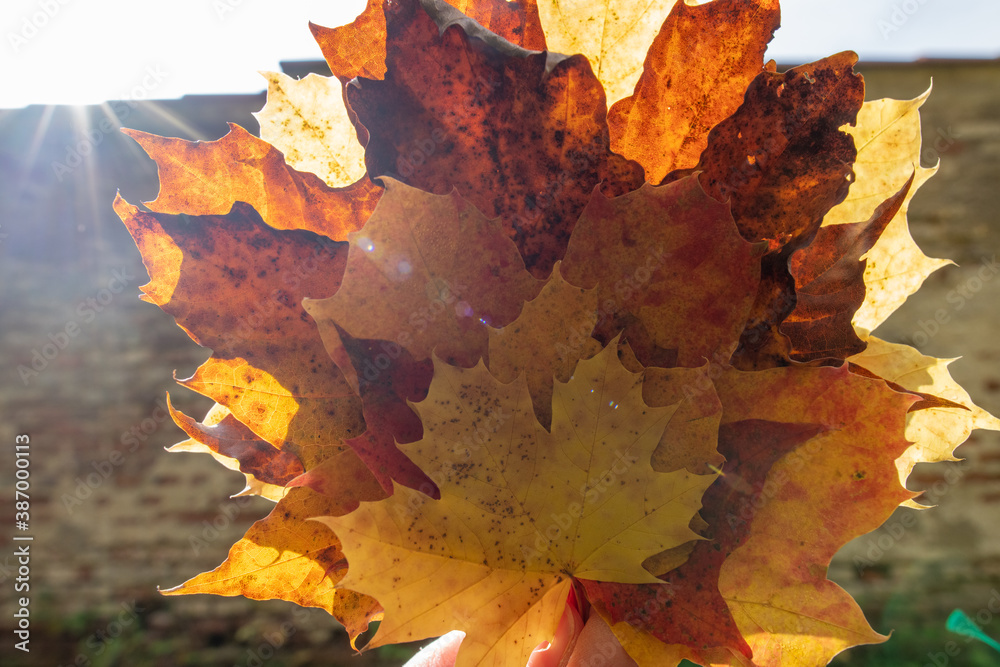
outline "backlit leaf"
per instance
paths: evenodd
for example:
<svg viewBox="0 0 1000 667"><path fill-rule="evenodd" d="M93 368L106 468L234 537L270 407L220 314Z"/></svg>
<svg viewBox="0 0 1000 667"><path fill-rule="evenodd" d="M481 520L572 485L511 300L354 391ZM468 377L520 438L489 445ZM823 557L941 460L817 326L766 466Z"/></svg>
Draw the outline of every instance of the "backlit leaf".
<svg viewBox="0 0 1000 667"><path fill-rule="evenodd" d="M778 0L716 0L699 6L678 1L649 49L634 93L615 103L608 113L612 149L640 163L645 168L647 180L658 184L671 170L695 167L706 146L709 130L734 113L742 103L747 86L762 71L764 51L778 25Z"/></svg>
<svg viewBox="0 0 1000 667"><path fill-rule="evenodd" d="M648 462L674 408L651 408L641 400L642 377L623 369L610 346L592 359L581 362L569 382L555 384L551 433L536 421L523 377L507 385L497 382L481 364L467 371L435 361L435 373L427 399L415 406L425 424L425 438L402 449L435 479L442 493L439 501L401 487L386 501L367 503L348 515L323 519L340 537L351 569L340 585L375 596L386 611L373 645L437 636L459 624L467 633L456 665L523 665L537 643L551 638L568 590L568 575L634 583L657 581L639 565L643 558L698 537L687 527L714 475L695 475L683 470L670 473L654 473Z"/></svg>
<svg viewBox="0 0 1000 667"><path fill-rule="evenodd" d="M281 73L263 73L268 82L267 102L261 111L254 114L260 125L260 137L282 152L288 165L299 171L315 173L330 187L343 187L354 183L365 176L364 151L355 134L354 128L343 102L342 83L335 78L310 74L298 80Z"/></svg>

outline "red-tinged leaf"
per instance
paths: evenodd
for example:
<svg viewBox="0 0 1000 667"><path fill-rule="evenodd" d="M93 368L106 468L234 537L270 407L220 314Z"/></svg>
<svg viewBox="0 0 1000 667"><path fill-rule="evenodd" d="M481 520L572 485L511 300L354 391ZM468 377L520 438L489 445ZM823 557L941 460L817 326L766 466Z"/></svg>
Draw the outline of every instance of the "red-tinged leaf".
<svg viewBox="0 0 1000 667"><path fill-rule="evenodd" d="M358 381L358 390L362 399L366 430L362 435L345 441L366 463L387 492L392 493L392 481L438 498L438 491L432 480L398 449L397 443L408 443L421 439L424 426L409 404L425 400L433 375L433 362L429 359L416 362L407 350L392 341L356 339L337 326L339 338Z"/></svg>
<svg viewBox="0 0 1000 667"><path fill-rule="evenodd" d="M597 290L600 313L594 336L605 343L621 331L642 365L699 367L719 353L726 360L742 331L757 285L759 252L739 235L727 206L707 196L695 175L664 186L643 186L640 190L612 199L595 190L574 231L561 269L570 284Z"/></svg>
<svg viewBox="0 0 1000 667"><path fill-rule="evenodd" d="M386 24L383 9L383 0L368 0L365 9L352 23L335 28L328 28L310 23L309 26L328 64L333 75L344 81L360 76L371 79L381 79L385 73L385 48Z"/></svg>
<svg viewBox="0 0 1000 667"><path fill-rule="evenodd" d="M347 258L347 244L302 230L278 230L268 227L251 207L239 202L227 216L176 216L142 212L118 197L114 207L136 240L151 279L143 288L145 299L163 308L200 345L213 348L214 354L183 384L221 403L263 440L298 457L307 469L323 458L344 448L341 441L364 431L360 400L326 352L318 331L300 304L304 296L330 295L338 289Z"/></svg>
<svg viewBox="0 0 1000 667"><path fill-rule="evenodd" d="M333 588L347 573L347 564L337 538L329 528L312 518L339 514L345 510L328 499L308 489L294 489L280 501L266 518L256 522L230 550L227 560L214 570L197 576L181 585L161 592L166 595L212 594L226 596L240 595L257 600L284 599L303 606L323 608L345 626L352 641L367 628L369 622L380 617L381 608L373 598L347 590Z"/></svg>
<svg viewBox="0 0 1000 667"><path fill-rule="evenodd" d="M724 424L752 419L819 424L830 430L779 461L771 470L764 488L766 502L750 507L751 525L747 540L725 562L718 585L742 633L754 650L754 661L763 667L792 664L824 664L846 647L885 640L870 629L854 599L825 577L831 557L847 542L880 526L901 503L914 496L900 484L896 461L910 446L903 434L909 408L919 398L892 390L884 382L860 377L843 368L786 368L753 373L726 372L715 383L724 407Z"/></svg>
<svg viewBox="0 0 1000 667"><path fill-rule="evenodd" d="M909 346L884 342L873 335L866 339L867 347L863 353L849 359L850 371L880 377L892 388L918 396L922 399L913 404L907 417L905 437L914 444L896 462L901 484L905 485L915 465L922 462L956 461L954 450L969 438L974 429L1000 430L1000 421L973 403L968 393L951 377L947 367L954 359L941 359L925 356ZM912 501L904 505L921 509L926 506Z"/></svg>
<svg viewBox="0 0 1000 667"><path fill-rule="evenodd" d="M330 510L336 514L345 514L357 508L360 501L369 502L384 499L388 494L364 461L351 448L345 450L325 460L318 465L294 478L286 485L290 488L306 487L322 495Z"/></svg>
<svg viewBox="0 0 1000 667"><path fill-rule="evenodd" d="M408 488L413 489L433 498L441 497L432 477L409 459L406 455L402 453L388 431L384 429L371 429L359 436L345 442L368 467L386 493L390 493L394 490L393 482Z"/></svg>
<svg viewBox="0 0 1000 667"><path fill-rule="evenodd" d="M745 239L767 241L771 251L762 259L760 285L738 347L732 359L733 366L746 370L763 369L789 363L791 343L778 327L795 308L794 280L787 269L790 252L809 244L827 212L846 197L853 176L852 165L857 153L852 138L839 128L854 123L864 100L864 81L852 71L858 56L848 51L783 73L767 72L758 75L751 84L738 111L710 131L708 145L695 169L671 173L667 178L674 179L694 171L702 171L701 179L709 193L721 201L730 200L735 221Z"/></svg>
<svg viewBox="0 0 1000 667"><path fill-rule="evenodd" d="M415 0L401 0L388 25L387 70L384 81L357 80L347 90L347 100L370 135L366 148L366 164L372 178L387 175L429 192L445 194L455 188L488 217L500 217L505 232L514 239L531 273L544 279L562 256L572 228L590 196L591 189L603 180L605 191L615 195L635 189L643 180L640 167L610 153L604 93L583 56L565 58L526 51L478 30L467 36L468 24L454 25L442 32Z"/></svg>
<svg viewBox="0 0 1000 667"><path fill-rule="evenodd" d="M706 146L709 132L715 125L732 115L742 103L747 86L762 71L764 51L779 23L778 0L716 0L708 3L696 5L681 1L674 4L670 14L650 47L634 94L613 104L608 115L612 150L643 165L649 182L658 183L672 170L695 167Z"/></svg>
<svg viewBox="0 0 1000 667"><path fill-rule="evenodd" d="M676 405L677 409L671 419L670 437L663 440L652 455L651 464L654 469L661 472L670 472L683 468L697 474L709 474L720 470L725 460L718 450L718 436L722 405L714 389L712 378L715 368L711 363L698 368L646 369L643 387L643 399L651 406L662 406Z"/></svg>
<svg viewBox="0 0 1000 667"><path fill-rule="evenodd" d="M860 258L871 249L899 210L913 181L912 176L898 192L877 208L868 221L820 227L810 245L793 252L788 268L795 281L795 307L779 328L791 341L791 358L797 361L832 359L838 362L862 351L866 345L858 336L852 323L854 315L865 299L864 274L867 262Z"/></svg>
<svg viewBox="0 0 1000 667"><path fill-rule="evenodd" d="M879 641L850 597L824 577L831 557L843 544L881 524L900 503L913 496L900 486L894 461L908 446L902 430L908 408L917 398L894 392L881 381L858 377L845 369L797 367L750 373L727 371L717 375L716 384L724 409L719 448L727 460L720 478L707 492L701 514L709 524L708 542L697 543L686 563L662 576L664 585L616 588L587 581L587 592L614 624L617 635L628 643L644 633L687 648L689 658L706 662L722 648L734 650L733 623L752 650L753 665L824 664L846 646ZM663 655L675 655L673 647L662 646Z"/></svg>
<svg viewBox="0 0 1000 667"><path fill-rule="evenodd" d="M319 325L329 343L338 340L335 328L340 327L356 338L390 341L408 349L416 362L430 358L432 352L450 364L471 367L487 353L488 325L503 326L515 320L524 301L535 296L542 285L526 271L516 247L504 234L497 221L487 219L458 194L432 195L386 178L387 191L363 230L352 235L343 282L336 294L325 300L307 300L303 305Z"/></svg>
<svg viewBox="0 0 1000 667"><path fill-rule="evenodd" d="M370 430L377 424L380 430L386 430L397 442L413 442L422 436L422 423L407 403L420 401L425 398L433 375L433 363L429 358L417 362L408 350L391 341L355 338L339 327L337 331L346 354L358 379L358 390L366 409L373 413L372 420L365 420Z"/></svg>
<svg viewBox="0 0 1000 667"><path fill-rule="evenodd" d="M857 54L846 52L781 73L763 72L753 80L739 109L710 132L707 146L694 170L699 171L707 192L721 201L730 200L734 219L744 237L752 241L767 240L772 251L793 242L797 248L811 239L827 211L845 198L853 176L852 165L856 155L853 139L839 128L854 123L864 98L864 80L853 72Z"/></svg>
<svg viewBox="0 0 1000 667"><path fill-rule="evenodd" d="M589 600L596 602L612 623L627 623L634 628L647 632L666 644L682 644L697 650L726 648L750 658L751 650L740 633L718 588L719 575L725 559L747 539L749 523L740 517L747 507L754 507L760 501L768 473L776 461L823 431L823 427L813 424L795 424L754 420L729 423L719 430L719 451L726 459L721 475L706 493L701 515L709 525L705 541L697 542L687 561L676 569L661 575L664 584L631 585L583 581Z"/></svg>
<svg viewBox="0 0 1000 667"><path fill-rule="evenodd" d="M238 462L240 471L268 484L283 486L304 472L301 461L293 454L279 449L261 439L246 426L230 414L214 425L205 425L174 409L168 399L168 407L172 418L191 438L211 449L215 453L234 459Z"/></svg>
<svg viewBox="0 0 1000 667"><path fill-rule="evenodd" d="M168 452L184 452L208 454L223 466L231 470L242 472L246 480L246 486L233 497L255 495L276 502L282 499L287 493L287 488L282 485L267 482L257 479L253 473L241 470L240 461L222 453L219 449L202 442L201 440L211 441L214 432L212 427L223 425L229 432L228 424L232 423L234 428L248 429L238 421L229 409L219 403L215 403L199 424L200 428L188 430L190 437L169 447ZM189 419L178 412L173 418L178 424L178 416ZM275 452L282 452L268 443L265 443ZM170 403L168 394L168 408Z"/></svg>
<svg viewBox="0 0 1000 667"><path fill-rule="evenodd" d="M338 241L345 240L348 233L359 229L374 209L383 189L365 177L345 188L331 188L313 173L296 171L287 165L281 152L237 125L230 123L230 133L217 141L197 142L161 137L134 130L123 131L137 141L157 164L160 182L160 191L156 200L145 204L156 213L200 215L226 215L236 202L245 202L254 207L271 227L288 230L299 229L311 231Z"/></svg>

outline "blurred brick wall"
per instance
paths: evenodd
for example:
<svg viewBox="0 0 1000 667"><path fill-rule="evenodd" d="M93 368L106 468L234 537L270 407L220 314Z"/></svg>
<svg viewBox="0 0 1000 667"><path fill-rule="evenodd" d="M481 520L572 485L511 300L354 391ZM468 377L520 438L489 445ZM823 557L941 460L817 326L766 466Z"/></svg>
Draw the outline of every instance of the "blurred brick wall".
<svg viewBox="0 0 1000 667"><path fill-rule="evenodd" d="M88 646L85 639L109 625L124 605L139 600L144 641L176 642L182 634L202 664L246 664L266 633L291 616L290 605L210 597L161 598L154 592L218 565L251 522L269 511L265 500L237 505L227 497L241 489L243 477L225 470L206 457L162 452L182 437L159 406L168 389L180 410L202 415L211 402L172 383L171 371L186 377L208 356L155 307L137 300L138 289L147 279L134 244L110 207L116 188L132 203L156 197L156 167L128 137L100 129L101 109L31 108L0 113L0 305L3 382L0 386L0 443L12 444L16 432L32 437L32 605L40 651L50 650L48 665L81 654L98 662L112 655L111 643ZM915 98L934 77L935 89L922 114L925 138L945 137L924 156L940 160L940 173L918 193L909 216L914 235L928 255L954 258L961 266L943 269L878 332L889 340L908 341L939 308L948 308L949 320L921 349L937 356L967 355L951 369L981 406L1000 414L999 281L986 281L960 312L946 300L950 290L969 283L983 260L992 258L1000 242L1000 63L863 66L870 97ZM961 484L948 483L944 465L918 467L912 488L939 488L935 512L898 512L898 527L860 538L836 558L830 575L860 597L877 629L886 631L896 622L901 599L943 619L953 606L981 607L1000 583L1000 537L996 531L1000 494L1000 443L994 434L978 434L959 451L969 464L950 464L961 472ZM190 139L215 139L225 134L227 119L257 131L250 113L262 107L264 96L198 97L128 106L124 126ZM309 663L309 646L323 647L326 664L338 664L331 647L344 645L321 612L294 619L300 631L283 654L292 664ZM17 371L47 344L60 344L71 321L79 329L38 374L23 379ZM13 456L0 455L0 497L11 497ZM213 521L224 528L206 549L195 549L190 541ZM0 582L4 636L9 626L10 581ZM0 580L10 575L9 547L0 554ZM13 524L13 507L5 501L0 508L5 525ZM872 565L857 567L859 555Z"/></svg>

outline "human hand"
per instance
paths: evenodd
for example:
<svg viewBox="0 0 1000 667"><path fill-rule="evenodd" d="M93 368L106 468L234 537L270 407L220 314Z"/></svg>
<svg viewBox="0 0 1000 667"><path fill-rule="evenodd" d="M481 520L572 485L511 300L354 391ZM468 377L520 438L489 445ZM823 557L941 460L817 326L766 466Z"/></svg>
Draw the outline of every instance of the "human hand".
<svg viewBox="0 0 1000 667"><path fill-rule="evenodd" d="M596 665L603 667L636 667L636 663L626 653L606 622L597 613L592 613L586 625L572 605L568 605L551 643L545 642L533 651L525 667L577 667ZM460 631L453 631L441 637L423 649L404 665L404 667L453 667L464 633Z"/></svg>

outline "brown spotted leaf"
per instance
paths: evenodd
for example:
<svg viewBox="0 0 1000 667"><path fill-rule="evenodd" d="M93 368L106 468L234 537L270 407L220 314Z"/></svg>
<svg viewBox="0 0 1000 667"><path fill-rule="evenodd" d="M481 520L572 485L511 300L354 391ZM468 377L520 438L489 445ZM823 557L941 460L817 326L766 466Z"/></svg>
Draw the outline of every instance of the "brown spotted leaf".
<svg viewBox="0 0 1000 667"><path fill-rule="evenodd" d="M743 104L735 114L712 129L707 147L697 167L708 192L719 199L731 201L734 219L745 239L766 241L770 251L762 258L760 285L732 363L743 370L762 369L788 364L793 344L778 328L796 306L795 282L787 267L791 253L811 242L827 212L846 197L853 175L852 164L857 154L852 138L839 128L854 123L864 97L864 81L852 71L858 56L848 51L783 73L767 72L760 74L749 87ZM668 176L674 179L687 172L681 171Z"/></svg>
<svg viewBox="0 0 1000 667"><path fill-rule="evenodd" d="M779 13L777 0L716 0L700 5L677 2L650 47L634 94L613 104L608 115L612 150L643 165L649 182L658 183L672 170L695 167L706 145L709 131L717 124L732 115L742 103L748 85L762 71L764 51L778 25Z"/></svg>
<svg viewBox="0 0 1000 667"><path fill-rule="evenodd" d="M454 188L488 217L500 217L505 232L515 240L529 270L537 277L546 278L554 262L561 258L569 235L594 186L603 181L607 192L617 194L632 190L642 183L641 168L610 153L604 94L586 59L580 56L565 58L527 51L480 31L466 34L467 24L453 25L442 32L415 0L402 0L388 22L387 72L383 81L359 79L347 87L347 100L370 136L366 146L366 162L371 178L387 175L428 192L447 194Z"/></svg>
<svg viewBox="0 0 1000 667"><path fill-rule="evenodd" d="M182 384L219 402L263 440L298 457L307 468L344 447L342 440L360 434L364 429L360 401L326 351L316 327L301 306L302 297L328 295L337 291L347 258L347 245L308 231L274 229L265 225L254 209L239 202L229 214L220 216L177 216L143 212L118 197L114 207L136 240L151 279L143 288L145 299L163 308L200 345L213 348L213 356Z"/></svg>
<svg viewBox="0 0 1000 667"><path fill-rule="evenodd" d="M793 241L797 245L808 243L827 211L846 197L853 174L852 165L856 155L853 139L839 128L854 123L864 97L863 79L852 72L857 55L848 51L781 73L762 72L751 83L742 104L734 114L714 127L709 135L708 144L694 170L703 172L701 178L707 192L720 201L730 200L734 219L744 237L752 241L766 240L773 251Z"/></svg>

